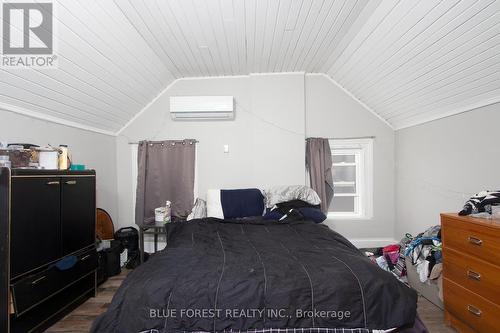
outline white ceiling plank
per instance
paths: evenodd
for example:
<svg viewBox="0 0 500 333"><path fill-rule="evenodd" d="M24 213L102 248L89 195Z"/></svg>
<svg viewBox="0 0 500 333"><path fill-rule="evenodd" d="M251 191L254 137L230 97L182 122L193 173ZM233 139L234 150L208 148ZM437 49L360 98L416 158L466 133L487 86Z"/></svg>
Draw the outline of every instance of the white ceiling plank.
<svg viewBox="0 0 500 333"><path fill-rule="evenodd" d="M434 91L437 84L445 83L454 80L458 77L462 77L466 71L480 69L488 66L500 60L496 58L500 49L500 36L497 35L483 42L476 48L469 48L467 52L460 54L449 61L442 65L438 65L427 71L425 75L420 76L418 80L419 84L408 88L404 94L393 94L389 99L379 102L373 101L373 104L384 108L384 109L395 103L405 103L408 97L412 98L416 98L429 91Z"/></svg>
<svg viewBox="0 0 500 333"><path fill-rule="evenodd" d="M313 26L312 38L309 38L306 42L306 46L301 51L301 55L293 67L302 69L306 68L305 63L309 63L316 54L319 48L323 43L329 30L335 26L335 20L340 12L340 8L346 2L339 0L334 1L326 1L324 10L321 11L320 23Z"/></svg>
<svg viewBox="0 0 500 333"><path fill-rule="evenodd" d="M30 101L40 101L36 104L47 106L45 107L55 110L63 110L62 113L71 114L77 116L82 119L86 119L98 123L100 120L107 124L118 125L125 123L126 119L108 114L103 114L91 108L83 106L70 98L61 92L57 92L16 76L4 73L5 74L1 76L0 81L6 85L5 93L11 94L13 90L17 90L18 96L26 93L26 94L30 96Z"/></svg>
<svg viewBox="0 0 500 333"><path fill-rule="evenodd" d="M493 0L479 1L472 5L467 2L442 2L428 15L421 20L416 28L416 36L411 35L405 36L404 43L397 51L380 63L381 71L374 71L374 75L366 75L363 83L351 88L354 93L359 90L368 88L379 84L380 80L388 77L400 68L405 66L419 55L452 31L458 28L462 23L491 5Z"/></svg>
<svg viewBox="0 0 500 333"><path fill-rule="evenodd" d="M358 73L363 71L368 72L377 66L368 67L383 55L389 53L392 48L396 48L395 44L417 23L418 11L427 13L433 9L438 4L438 0L426 1L402 0L396 7L387 17L385 21L377 27L376 37L372 38L361 46L358 50L348 61L343 67L341 67L335 75L338 80L345 82L346 85L350 82L343 80L347 73L351 79L353 72Z"/></svg>
<svg viewBox="0 0 500 333"><path fill-rule="evenodd" d="M107 41L102 38L101 35L93 30L102 31L95 20L90 16L83 21L78 17L85 15L85 10L76 2L72 2L72 7L63 3L65 2L60 2L58 12L59 21L83 42L91 46L99 56L106 59L108 64L112 63L122 72L126 72L132 81L137 83L148 90L158 90L161 86L161 82L152 82L151 76L147 76L144 72L144 67L141 71L137 67L137 60L132 57L130 52L122 48L120 44L115 43L116 38L109 38ZM81 15L74 15L68 8L79 14ZM144 96L149 97L149 95Z"/></svg>
<svg viewBox="0 0 500 333"><path fill-rule="evenodd" d="M364 42L370 38L373 33L377 30L378 26L384 22L389 15L396 7L398 3L398 0L388 0L380 2L380 4L368 19L361 30L355 35L347 46L337 58L327 72L334 77L334 75L353 55L361 46Z"/></svg>
<svg viewBox="0 0 500 333"><path fill-rule="evenodd" d="M361 31L371 16L376 12L383 0L358 0L354 3L349 0L344 0L344 3L338 16L335 22L338 22L338 27L327 34L328 45L321 50L318 54L319 56L317 61L311 64L314 71L328 73L332 66Z"/></svg>
<svg viewBox="0 0 500 333"><path fill-rule="evenodd" d="M298 13L298 17L295 21L294 28L291 32L291 37L287 46L284 55L282 62L281 60L280 72L289 72L293 71L289 64L289 60L297 46L298 41L300 38L307 20L311 12L314 2L310 0L305 0L302 5Z"/></svg>
<svg viewBox="0 0 500 333"><path fill-rule="evenodd" d="M246 19L245 18L246 26L246 47L247 69L251 73L254 67L255 49L256 22L257 12L257 0L246 0L245 3L245 11L246 11L245 15Z"/></svg>
<svg viewBox="0 0 500 333"><path fill-rule="evenodd" d="M440 43L436 43L422 52L416 57L412 58L400 71L399 76L404 77L396 86L389 84L391 81L389 77L379 84L387 91L391 92L385 96L394 96L403 91L411 91L414 86L413 84L415 80L424 82L426 78L431 78L438 73L442 72L458 62L465 60L478 53L481 44L486 43L497 35L499 21L498 13L490 17L484 17L478 16L462 25L459 29L454 30L453 34L449 34L446 39L441 39ZM374 103L378 103L381 101L374 99Z"/></svg>
<svg viewBox="0 0 500 333"><path fill-rule="evenodd" d="M7 75L7 81L10 75L51 90L56 94L63 93L74 101L78 105L83 108L87 108L95 110L99 114L100 112L115 116L123 120L128 118L132 115L115 106L105 103L95 98L94 96L72 86L46 75L41 72L33 70L26 71L22 71L10 69L4 69L0 68L0 71L6 73L1 76Z"/></svg>
<svg viewBox="0 0 500 333"><path fill-rule="evenodd" d="M288 20L293 0L280 0L278 14L275 25L273 35L273 39L269 48L269 53L267 56L267 62L265 66L266 72L273 72L276 65L277 61L279 61L278 56L282 45L285 38L285 34L286 24Z"/></svg>
<svg viewBox="0 0 500 333"><path fill-rule="evenodd" d="M0 68L0 106L6 105L24 114L31 108L33 116L47 115L47 119L104 133L118 133L132 122L169 86L179 78L236 75L247 75L252 73L286 72L323 73L368 110L397 129L456 113L500 99L500 1L496 0L254 0L94 0L74 2L55 0L55 42L58 67L54 69L34 68L22 71L12 68Z"/></svg>
<svg viewBox="0 0 500 333"><path fill-rule="evenodd" d="M268 3L269 5L267 9L266 16L266 25L264 28L265 33L263 39L263 45L259 56L260 60L259 65L258 72L270 72L268 65L270 61L270 56L275 39L278 20L280 10L282 10L282 0L276 1L269 1Z"/></svg>
<svg viewBox="0 0 500 333"><path fill-rule="evenodd" d="M82 64L89 65L100 75L106 75L107 79L112 80L129 95L141 100L146 100L150 98L149 93L132 84L136 79L130 73L122 71L118 65L103 53L98 50L95 46L80 35L83 31L74 32L61 18L60 20L56 15L54 19L58 21L58 27L55 31L54 35L57 39L59 44L57 52L63 55L70 52L74 54L79 54ZM125 75L125 79L119 75Z"/></svg>
<svg viewBox="0 0 500 333"><path fill-rule="evenodd" d="M498 91L500 91L500 72L492 73L488 79L484 78L477 81L480 83L473 84L472 88L468 86L462 87L451 94L447 96L442 96L437 99L421 105L421 109L411 109L388 118L390 121L405 120L420 115L431 113L440 107L459 104L486 94L498 95Z"/></svg>
<svg viewBox="0 0 500 333"><path fill-rule="evenodd" d="M297 67L297 63L301 55L311 47L308 42L314 39L314 32L320 29L328 12L328 8L329 4L331 5L334 1L317 0L312 3L310 11L300 35L290 57L286 61L286 66L292 71L299 71L302 69Z"/></svg>
<svg viewBox="0 0 500 333"><path fill-rule="evenodd" d="M60 118L101 129L106 130L115 130L121 126L114 124L112 125L108 122L101 119L97 121L92 120L87 116L82 117L77 114L72 112L63 111L60 109L66 109L61 105L46 99L42 96L36 95L13 86L2 81L0 81L0 102L29 109L37 112L41 112L51 116Z"/></svg>

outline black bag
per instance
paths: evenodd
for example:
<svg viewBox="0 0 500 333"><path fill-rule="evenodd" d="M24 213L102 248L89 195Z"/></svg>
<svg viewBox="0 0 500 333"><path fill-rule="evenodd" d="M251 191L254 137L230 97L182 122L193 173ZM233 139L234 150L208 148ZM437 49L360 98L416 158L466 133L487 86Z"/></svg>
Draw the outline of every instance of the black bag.
<svg viewBox="0 0 500 333"><path fill-rule="evenodd" d="M120 255L123 249L121 242L114 240L112 240L109 248L98 251L98 258L97 281L99 285L104 282L110 277L117 275L121 273L120 260Z"/></svg>
<svg viewBox="0 0 500 333"><path fill-rule="evenodd" d="M133 227L124 227L126 228L122 228L115 232L114 239L120 241L124 249L127 249L129 253L132 252L137 251L139 248L139 241L138 230Z"/></svg>

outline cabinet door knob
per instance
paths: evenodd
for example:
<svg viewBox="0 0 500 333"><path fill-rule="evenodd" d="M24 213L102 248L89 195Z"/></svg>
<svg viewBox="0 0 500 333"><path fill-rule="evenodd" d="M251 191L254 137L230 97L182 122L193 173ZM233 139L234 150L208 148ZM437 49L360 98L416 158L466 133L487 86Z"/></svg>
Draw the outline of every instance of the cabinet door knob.
<svg viewBox="0 0 500 333"><path fill-rule="evenodd" d="M473 244L474 245L481 246L483 241L482 240L478 238L473 236L469 236L468 239L469 243Z"/></svg>
<svg viewBox="0 0 500 333"><path fill-rule="evenodd" d="M77 184L77 181L76 180L72 180L70 181L66 181L65 184L68 185L73 185Z"/></svg>
<svg viewBox="0 0 500 333"><path fill-rule="evenodd" d="M467 276L471 279L473 279L479 281L481 280L481 274L471 270L468 270L467 272Z"/></svg>
<svg viewBox="0 0 500 333"><path fill-rule="evenodd" d="M58 181L50 181L45 184L47 185L58 185L61 183Z"/></svg>
<svg viewBox="0 0 500 333"><path fill-rule="evenodd" d="M482 311L474 306L470 305L467 306L468 311L475 315L476 316L480 317L482 313Z"/></svg>

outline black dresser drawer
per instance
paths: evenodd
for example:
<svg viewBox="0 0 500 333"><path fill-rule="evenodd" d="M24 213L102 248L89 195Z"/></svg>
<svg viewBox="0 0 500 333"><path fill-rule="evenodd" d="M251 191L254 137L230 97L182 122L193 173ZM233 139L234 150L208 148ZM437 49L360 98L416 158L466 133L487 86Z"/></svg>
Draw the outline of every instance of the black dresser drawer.
<svg viewBox="0 0 500 333"><path fill-rule="evenodd" d="M39 273L27 277L19 281L12 285L12 295L14 303L16 315L19 316L31 308L53 296L67 287L96 270L97 266L97 252L94 248L76 255L77 261L74 266L66 270L61 270L54 265Z"/></svg>

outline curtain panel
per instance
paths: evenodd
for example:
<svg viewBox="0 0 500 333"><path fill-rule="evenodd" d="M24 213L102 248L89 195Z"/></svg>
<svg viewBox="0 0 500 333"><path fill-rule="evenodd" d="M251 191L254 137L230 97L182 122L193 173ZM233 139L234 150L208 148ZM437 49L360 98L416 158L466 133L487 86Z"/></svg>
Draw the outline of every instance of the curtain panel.
<svg viewBox="0 0 500 333"><path fill-rule="evenodd" d="M333 198L334 191L332 169L332 156L328 138L306 138L306 167L309 173L311 186L318 194L321 200L321 210L326 214Z"/></svg>
<svg viewBox="0 0 500 333"><path fill-rule="evenodd" d="M136 224L141 225L147 220L154 219L154 208L165 206L167 200L172 202L172 216L185 217L190 213L193 206L194 198L195 161L196 149L196 140L192 139L184 140L148 141L139 141L138 152L138 172L135 216Z"/></svg>

